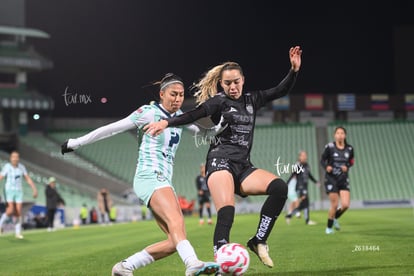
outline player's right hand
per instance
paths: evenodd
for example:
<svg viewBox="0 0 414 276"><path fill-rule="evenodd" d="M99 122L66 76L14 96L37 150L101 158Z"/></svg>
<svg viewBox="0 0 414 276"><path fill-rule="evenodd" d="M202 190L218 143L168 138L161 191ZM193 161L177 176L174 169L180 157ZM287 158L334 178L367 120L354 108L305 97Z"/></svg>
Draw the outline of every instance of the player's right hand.
<svg viewBox="0 0 414 276"><path fill-rule="evenodd" d="M65 153L66 153L74 151L73 149L69 148L68 147L68 141L65 141L61 146L61 152L63 156Z"/></svg>

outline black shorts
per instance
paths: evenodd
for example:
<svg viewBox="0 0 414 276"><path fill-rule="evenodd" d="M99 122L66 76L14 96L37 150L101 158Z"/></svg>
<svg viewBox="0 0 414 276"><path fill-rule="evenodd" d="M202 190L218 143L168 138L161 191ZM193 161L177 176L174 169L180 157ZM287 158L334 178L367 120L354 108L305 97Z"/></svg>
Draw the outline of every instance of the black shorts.
<svg viewBox="0 0 414 276"><path fill-rule="evenodd" d="M302 196L308 197L308 190L305 188L301 188L297 189L298 198L299 197L304 197Z"/></svg>
<svg viewBox="0 0 414 276"><path fill-rule="evenodd" d="M205 192L201 195L198 195L198 203L201 205L205 203L210 203L210 197L209 192Z"/></svg>
<svg viewBox="0 0 414 276"><path fill-rule="evenodd" d="M208 181L209 176L214 172L224 170L228 171L233 175L235 194L236 194L242 197L247 197L247 195L241 194L240 188L241 184L247 176L257 169L248 161L237 162L226 158L212 158L207 160L206 165L206 181Z"/></svg>
<svg viewBox="0 0 414 276"><path fill-rule="evenodd" d="M325 175L325 189L327 194L332 193L339 193L340 190L350 191L350 187L349 180L347 176L339 176L339 177L331 175Z"/></svg>

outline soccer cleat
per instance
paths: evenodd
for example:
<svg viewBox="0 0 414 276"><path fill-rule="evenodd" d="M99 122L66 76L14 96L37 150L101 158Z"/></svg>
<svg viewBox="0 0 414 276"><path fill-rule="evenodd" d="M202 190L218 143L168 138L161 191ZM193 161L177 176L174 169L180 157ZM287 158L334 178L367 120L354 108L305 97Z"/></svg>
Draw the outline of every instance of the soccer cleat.
<svg viewBox="0 0 414 276"><path fill-rule="evenodd" d="M296 214L296 218L299 218L297 219L301 218L301 212L297 212Z"/></svg>
<svg viewBox="0 0 414 276"><path fill-rule="evenodd" d="M285 222L286 220L287 225L290 225L291 221L291 216L286 215L285 218Z"/></svg>
<svg viewBox="0 0 414 276"><path fill-rule="evenodd" d="M185 275L188 276L196 276L204 274L207 275L214 274L219 271L219 266L217 263L211 262L203 262L198 260L192 264L188 267L187 267Z"/></svg>
<svg viewBox="0 0 414 276"><path fill-rule="evenodd" d="M339 231L340 229L340 225L338 220L336 219L334 219L333 225L335 229Z"/></svg>
<svg viewBox="0 0 414 276"><path fill-rule="evenodd" d="M200 225L204 225L204 219L200 219L199 222Z"/></svg>
<svg viewBox="0 0 414 276"><path fill-rule="evenodd" d="M133 276L132 270L128 269L123 266L122 262L119 262L113 266L112 271L112 276Z"/></svg>
<svg viewBox="0 0 414 276"><path fill-rule="evenodd" d="M334 230L332 228L328 228L328 226L325 231L326 234L334 234Z"/></svg>
<svg viewBox="0 0 414 276"><path fill-rule="evenodd" d="M263 264L271 268L275 265L274 264L268 253L269 251L268 245L265 243L263 243L255 244L252 237L247 243L247 245L251 251L253 251L259 258Z"/></svg>
<svg viewBox="0 0 414 276"><path fill-rule="evenodd" d="M207 222L209 225L212 225L213 223L211 218L209 218Z"/></svg>
<svg viewBox="0 0 414 276"><path fill-rule="evenodd" d="M316 225L317 223L311 220L310 219L307 223L307 225Z"/></svg>
<svg viewBox="0 0 414 276"><path fill-rule="evenodd" d="M23 239L24 238L23 235L19 234L16 234L15 237L17 239Z"/></svg>

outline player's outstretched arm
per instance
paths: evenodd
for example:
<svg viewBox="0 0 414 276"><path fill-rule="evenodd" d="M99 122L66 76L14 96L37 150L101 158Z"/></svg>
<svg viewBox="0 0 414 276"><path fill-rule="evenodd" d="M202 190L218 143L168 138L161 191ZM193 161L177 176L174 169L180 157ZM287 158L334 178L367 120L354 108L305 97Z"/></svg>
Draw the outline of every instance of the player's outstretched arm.
<svg viewBox="0 0 414 276"><path fill-rule="evenodd" d="M127 117L118 121L104 126L94 130L87 134L83 136L65 141L61 146L61 153L63 154L74 150L82 146L93 143L95 142L109 137L120 133L130 129L136 128L136 126L130 118Z"/></svg>

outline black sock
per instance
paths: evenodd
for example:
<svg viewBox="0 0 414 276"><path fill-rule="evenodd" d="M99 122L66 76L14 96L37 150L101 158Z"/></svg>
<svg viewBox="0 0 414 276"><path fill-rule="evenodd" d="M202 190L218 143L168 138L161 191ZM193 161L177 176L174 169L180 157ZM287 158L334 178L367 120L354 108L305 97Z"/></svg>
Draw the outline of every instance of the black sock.
<svg viewBox="0 0 414 276"><path fill-rule="evenodd" d="M203 213L203 209L201 206L199 209L199 216L201 220L203 218L202 213Z"/></svg>
<svg viewBox="0 0 414 276"><path fill-rule="evenodd" d="M264 243L266 242L271 231L286 202L288 189L285 181L279 178L273 180L269 185L267 189L267 193L269 195L262 207L260 217L260 219L255 237L258 243Z"/></svg>
<svg viewBox="0 0 414 276"><path fill-rule="evenodd" d="M330 228L332 228L333 224L333 219L328 219L327 223L327 227Z"/></svg>
<svg viewBox="0 0 414 276"><path fill-rule="evenodd" d="M211 209L209 206L207 209L208 215L209 220L211 217Z"/></svg>
<svg viewBox="0 0 414 276"><path fill-rule="evenodd" d="M230 237L230 231L233 223L235 211L235 207L233 206L228 205L223 207L217 212L217 222L215 228L213 241L214 245L214 254L216 254L217 250L223 245L229 243Z"/></svg>
<svg viewBox="0 0 414 276"><path fill-rule="evenodd" d="M340 208L339 207L336 211L335 215L335 219L337 219L343 214L343 210Z"/></svg>

